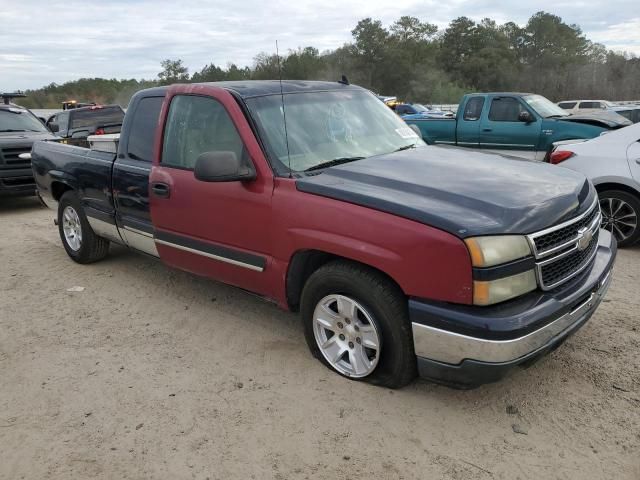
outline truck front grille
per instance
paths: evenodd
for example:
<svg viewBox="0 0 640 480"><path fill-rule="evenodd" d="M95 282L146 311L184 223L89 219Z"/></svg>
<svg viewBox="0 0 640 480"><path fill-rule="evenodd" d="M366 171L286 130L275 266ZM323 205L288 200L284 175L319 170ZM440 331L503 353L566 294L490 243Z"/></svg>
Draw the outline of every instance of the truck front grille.
<svg viewBox="0 0 640 480"><path fill-rule="evenodd" d="M571 278L588 266L595 253L598 243L598 232L596 232L587 248L584 250L571 249L569 253L561 258L554 258L550 263L539 266L539 274L541 286L546 289L550 289L563 283L567 279Z"/></svg>
<svg viewBox="0 0 640 480"><path fill-rule="evenodd" d="M587 212L585 216L574 221L568 225L538 236L534 239L536 250L540 256L557 248L561 248L565 244L573 242L576 238L580 229L587 227L592 224L595 217L601 215L598 207L594 206Z"/></svg>
<svg viewBox="0 0 640 480"><path fill-rule="evenodd" d="M533 234L529 235L528 238L534 252L538 282L541 289L550 290L561 285L577 275L589 266L595 257L597 249L601 216L597 198L587 212L569 221Z"/></svg>
<svg viewBox="0 0 640 480"><path fill-rule="evenodd" d="M24 160L19 158L19 154L28 153L32 150L30 146L21 146L19 147L6 147L0 150L0 160L5 160L2 162L5 166L10 167L20 167L22 168L30 166L30 160Z"/></svg>

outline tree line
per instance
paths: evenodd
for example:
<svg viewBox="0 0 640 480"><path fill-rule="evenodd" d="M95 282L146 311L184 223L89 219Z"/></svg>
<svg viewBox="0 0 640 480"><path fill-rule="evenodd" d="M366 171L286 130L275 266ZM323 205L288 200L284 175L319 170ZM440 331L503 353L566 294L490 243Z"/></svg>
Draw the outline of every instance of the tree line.
<svg viewBox="0 0 640 480"><path fill-rule="evenodd" d="M572 98L592 98L618 100L640 100L640 58L627 53L613 51L586 38L579 26L567 24L558 16L542 11L532 16L523 27L511 21L501 25L488 17L478 22L466 17L455 18L443 31L435 25L412 16L403 16L386 28L381 21L370 18L361 19L352 31L352 40L337 49L323 52L312 46L297 49L279 57L274 53L263 52L256 55L252 67L241 67L232 63L224 67L212 63L191 74L182 59L168 59L161 62L162 70L154 80L83 79L27 92L29 97L21 102L30 108L55 108L68 98L126 105L131 95L141 88L174 83L279 78L309 80L339 80L344 73L350 81L384 95L393 95L409 101L425 103L456 103L466 91L522 91L539 93L555 101Z"/></svg>

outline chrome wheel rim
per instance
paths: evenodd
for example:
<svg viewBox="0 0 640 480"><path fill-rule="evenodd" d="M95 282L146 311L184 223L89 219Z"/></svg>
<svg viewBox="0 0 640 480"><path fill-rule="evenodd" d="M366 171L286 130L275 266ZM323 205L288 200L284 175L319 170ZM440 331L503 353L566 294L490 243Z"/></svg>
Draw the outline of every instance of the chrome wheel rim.
<svg viewBox="0 0 640 480"><path fill-rule="evenodd" d="M632 206L623 200L613 197L600 199L600 204L602 215L602 220L601 227L609 231L614 235L618 242L624 241L634 234L638 225L638 212L635 211Z"/></svg>
<svg viewBox="0 0 640 480"><path fill-rule="evenodd" d="M77 251L80 249L82 241L82 234L81 223L78 215L74 208L68 205L63 211L62 221L63 231L66 243L73 251Z"/></svg>
<svg viewBox="0 0 640 480"><path fill-rule="evenodd" d="M371 315L363 306L351 298L341 295L334 294L325 297L318 302L313 315L313 329L316 342L323 356L334 369L346 376L356 378L362 378L371 374L377 366L381 349L381 339Z"/></svg>

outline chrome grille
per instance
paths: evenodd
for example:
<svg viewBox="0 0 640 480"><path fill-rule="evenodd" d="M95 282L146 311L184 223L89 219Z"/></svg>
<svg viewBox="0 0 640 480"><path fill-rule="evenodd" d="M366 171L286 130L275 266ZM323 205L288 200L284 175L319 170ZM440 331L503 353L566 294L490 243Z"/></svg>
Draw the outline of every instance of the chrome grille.
<svg viewBox="0 0 640 480"><path fill-rule="evenodd" d="M544 290L550 290L559 286L574 277L586 268L592 261L597 251L598 240L601 215L597 198L587 212L571 220L528 236L529 241L536 259L536 269L539 286Z"/></svg>
<svg viewBox="0 0 640 480"><path fill-rule="evenodd" d="M539 265L539 276L542 284L545 288L550 289L555 287L574 276L585 268L589 264L597 249L598 241L598 232L595 233L589 245L585 250L571 249L568 253L560 258L553 258L548 263Z"/></svg>
<svg viewBox="0 0 640 480"><path fill-rule="evenodd" d="M535 246L538 253L542 254L561 246L569 242L575 241L575 237L577 236L579 230L592 224L595 217L599 215L599 208L593 208L587 212L587 215L571 224L535 238Z"/></svg>

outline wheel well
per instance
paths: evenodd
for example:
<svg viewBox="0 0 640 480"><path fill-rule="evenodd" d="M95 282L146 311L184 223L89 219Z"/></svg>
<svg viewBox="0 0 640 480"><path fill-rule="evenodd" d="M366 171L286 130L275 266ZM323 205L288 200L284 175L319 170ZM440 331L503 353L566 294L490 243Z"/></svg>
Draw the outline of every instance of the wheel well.
<svg viewBox="0 0 640 480"><path fill-rule="evenodd" d="M303 288L310 276L317 270L324 265L332 261L341 260L362 265L376 271L384 276L402 291L400 287L394 279L384 272L371 266L348 258L317 250L305 250L296 252L291 259L287 273L286 280L286 293L288 305L291 311L298 311Z"/></svg>
<svg viewBox="0 0 640 480"><path fill-rule="evenodd" d="M599 194L600 193L609 190L616 190L623 191L630 194L639 199L640 199L640 192L626 185L618 183L603 183L594 186Z"/></svg>
<svg viewBox="0 0 640 480"><path fill-rule="evenodd" d="M51 185L51 191L53 198L57 201L59 201L63 194L67 191L72 190L72 188L65 184L61 182L53 182Z"/></svg>

